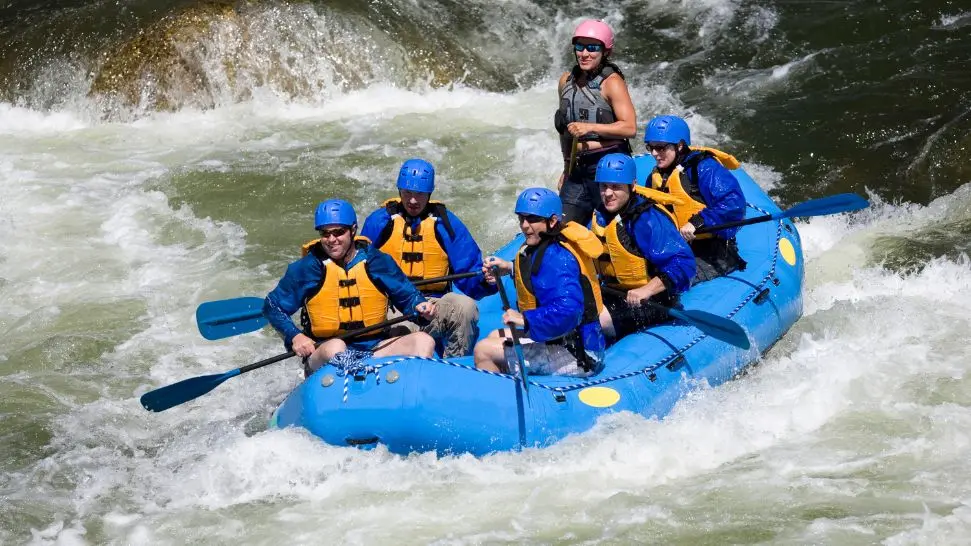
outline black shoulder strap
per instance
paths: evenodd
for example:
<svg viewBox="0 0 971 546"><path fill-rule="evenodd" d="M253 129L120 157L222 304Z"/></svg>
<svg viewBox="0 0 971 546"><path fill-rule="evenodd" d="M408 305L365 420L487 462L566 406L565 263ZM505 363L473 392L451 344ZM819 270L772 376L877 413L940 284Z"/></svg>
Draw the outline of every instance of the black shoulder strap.
<svg viewBox="0 0 971 546"><path fill-rule="evenodd" d="M614 73L618 74L621 78L626 80L625 76L619 67L615 63L608 61L604 64L603 75L605 80L609 75Z"/></svg>
<svg viewBox="0 0 971 546"><path fill-rule="evenodd" d="M636 222L640 215L642 214L647 210L656 205L655 201L647 197L635 193L631 198L639 201L633 205L629 205L626 210L619 214L624 222L632 223Z"/></svg>
<svg viewBox="0 0 971 546"><path fill-rule="evenodd" d="M451 240L455 240L455 233L450 222L445 205L441 203L436 203L434 206L434 214L442 223Z"/></svg>
<svg viewBox="0 0 971 546"><path fill-rule="evenodd" d="M553 243L561 240L565 240L561 234L557 233L552 236L541 236L541 241L534 252L534 256L531 264L530 275L538 274L540 270L543 259L548 248Z"/></svg>
<svg viewBox="0 0 971 546"><path fill-rule="evenodd" d="M393 230L394 223L393 219L389 219L377 237L373 244L376 248L380 248L387 242L390 237Z"/></svg>
<svg viewBox="0 0 971 546"><path fill-rule="evenodd" d="M715 156L710 152L705 151L692 154L684 163L684 172L687 177L687 182L691 185L685 188L693 198L700 196L700 192L698 182L698 164L706 158ZM686 186L682 181L682 187Z"/></svg>

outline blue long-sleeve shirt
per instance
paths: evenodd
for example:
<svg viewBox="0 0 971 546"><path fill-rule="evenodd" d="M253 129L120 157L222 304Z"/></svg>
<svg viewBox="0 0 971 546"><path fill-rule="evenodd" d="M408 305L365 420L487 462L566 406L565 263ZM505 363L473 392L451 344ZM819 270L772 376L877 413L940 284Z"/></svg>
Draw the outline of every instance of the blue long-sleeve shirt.
<svg viewBox="0 0 971 546"><path fill-rule="evenodd" d="M305 303L322 285L325 269L322 261L313 253L308 253L306 256L288 265L286 272L277 285L264 299L263 314L274 328L282 335L286 348L290 351L293 337L302 332L301 328L294 323L291 316L303 307ZM409 280L390 256L368 245L357 246L357 254L344 266L345 272L365 259L365 270L378 289L388 297L391 303L404 312L414 312L415 306L427 300Z"/></svg>
<svg viewBox="0 0 971 546"><path fill-rule="evenodd" d="M482 252L467 228L455 214L446 209L449 224L454 232L454 237L450 236L442 220L435 223L436 234L447 255L452 273L480 272L482 267ZM367 217L361 229L361 235L376 243L387 224L393 220L385 207L380 207ZM455 286L465 294L477 300L485 296L496 293L498 288L485 282L482 276L475 276L454 281ZM421 217L404 217L414 230L421 222Z"/></svg>
<svg viewBox="0 0 971 546"><path fill-rule="evenodd" d="M528 326L527 336L536 341L545 341L558 338L569 333L578 327L582 318L584 306L583 294L579 279L581 275L579 265L571 253L557 243L550 243L546 251L539 271L531 277L532 291L540 305L535 309L524 311L523 315ZM528 274L527 270L520 274Z"/></svg>
<svg viewBox="0 0 971 546"><path fill-rule="evenodd" d="M696 263L694 255L689 246L671 220L663 212L652 206L643 211L634 222L622 222L623 227L645 257L661 273L662 281L666 275L665 287L677 295L688 289L696 271ZM610 222L602 211L597 211L595 218L599 225L605 226ZM631 198L628 208L634 207L644 202L645 197L635 194Z"/></svg>
<svg viewBox="0 0 971 546"><path fill-rule="evenodd" d="M712 157L706 157L697 162L697 186L707 206L692 221L695 227L710 226L741 220L745 217L746 201L738 181L732 173ZM739 228L735 227L713 232L717 236L724 239L732 239ZM681 164L689 163L694 160L696 155L702 153L696 151L688 154Z"/></svg>

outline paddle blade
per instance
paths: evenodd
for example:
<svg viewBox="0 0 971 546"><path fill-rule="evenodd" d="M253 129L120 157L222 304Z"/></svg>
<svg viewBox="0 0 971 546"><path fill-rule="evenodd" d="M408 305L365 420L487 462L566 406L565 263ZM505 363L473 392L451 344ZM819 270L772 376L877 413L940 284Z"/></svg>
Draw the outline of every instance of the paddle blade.
<svg viewBox="0 0 971 546"><path fill-rule="evenodd" d="M155 412L160 412L175 406L192 400L209 392L228 379L240 374L240 369L223 373L196 377L184 380L146 393L141 396L140 401L145 409Z"/></svg>
<svg viewBox="0 0 971 546"><path fill-rule="evenodd" d="M202 336L208 340L216 340L251 332L261 329L267 322L262 313L263 299L255 297L242 297L203 303L197 309L196 314L197 326Z"/></svg>
<svg viewBox="0 0 971 546"><path fill-rule="evenodd" d="M668 312L671 317L681 320L694 326L708 335L745 350L750 349L750 342L745 332L737 323L710 313L694 310L680 310L669 307Z"/></svg>
<svg viewBox="0 0 971 546"><path fill-rule="evenodd" d="M811 200L798 204L780 213L773 214L771 218L776 219L799 217L808 217L835 214L860 210L869 206L869 202L856 194L846 193Z"/></svg>

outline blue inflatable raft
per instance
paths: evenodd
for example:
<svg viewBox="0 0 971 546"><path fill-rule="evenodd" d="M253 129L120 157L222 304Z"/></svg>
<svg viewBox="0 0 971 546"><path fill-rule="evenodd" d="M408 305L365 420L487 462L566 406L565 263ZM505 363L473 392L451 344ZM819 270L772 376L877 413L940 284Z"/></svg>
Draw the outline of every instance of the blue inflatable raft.
<svg viewBox="0 0 971 546"><path fill-rule="evenodd" d="M789 219L751 224L740 229L737 236L740 253L747 264L746 270L694 286L681 297L682 308L709 312L736 322L746 330L752 346L746 351L701 333L698 329L676 321L625 337L607 349L605 369L598 375L583 379L554 376L529 376L525 391L514 377L475 370L471 357L447 360L400 357L370 359L349 370L325 365L295 389L272 415L270 427L302 426L331 445L369 447L382 443L392 452L403 454L435 450L441 454L470 453L480 455L492 452L550 445L570 434L586 431L603 415L625 410L649 417L664 417L692 386L702 381L713 387L734 377L773 345L801 317L804 268L799 234ZM734 171L746 195L749 217L776 213L781 210L742 169ZM481 330L483 335L500 326L501 302L498 295L480 301ZM638 156L637 163L641 183L655 165L651 156ZM509 260L522 243L521 234L496 253ZM507 277L506 287L513 299L514 287Z"/></svg>

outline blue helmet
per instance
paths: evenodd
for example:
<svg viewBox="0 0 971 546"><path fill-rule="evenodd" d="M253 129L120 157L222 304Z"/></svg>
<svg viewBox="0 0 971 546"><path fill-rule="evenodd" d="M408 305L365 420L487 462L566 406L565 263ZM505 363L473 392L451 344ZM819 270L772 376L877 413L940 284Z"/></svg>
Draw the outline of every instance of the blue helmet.
<svg viewBox="0 0 971 546"><path fill-rule="evenodd" d="M670 115L664 115L653 118L646 126L645 129L644 143L657 142L673 144L677 145L680 141L684 141L685 145L690 145L690 130L686 122L681 117Z"/></svg>
<svg viewBox="0 0 971 546"><path fill-rule="evenodd" d="M608 183L627 184L631 185L636 183L636 167L634 159L626 154L616 153L612 153L606 155L599 160L596 171L595 178L595 182L600 183Z"/></svg>
<svg viewBox="0 0 971 546"><path fill-rule="evenodd" d="M406 161L401 166L397 180L397 188L400 190L406 190L431 194L434 190L434 183L435 173L434 168L429 162L422 159L413 158Z"/></svg>
<svg viewBox="0 0 971 546"><path fill-rule="evenodd" d="M356 214L351 204L346 201L337 199L331 199L318 204L314 215L315 229L319 230L328 225L340 225L352 227L357 224Z"/></svg>
<svg viewBox="0 0 971 546"><path fill-rule="evenodd" d="M555 215L562 219L562 203L560 197L554 192L546 188L528 188L521 193L518 198L515 207L515 213L518 214L539 216L548 219Z"/></svg>

